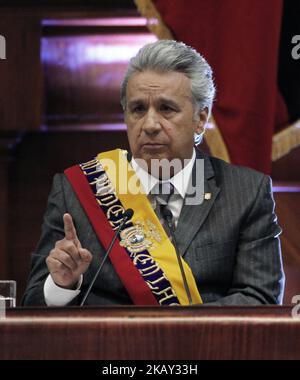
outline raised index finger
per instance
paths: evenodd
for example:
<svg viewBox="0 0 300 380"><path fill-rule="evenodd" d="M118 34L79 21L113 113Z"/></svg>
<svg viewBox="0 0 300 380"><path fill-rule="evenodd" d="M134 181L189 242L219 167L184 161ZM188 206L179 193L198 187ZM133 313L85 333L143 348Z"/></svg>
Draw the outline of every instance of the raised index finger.
<svg viewBox="0 0 300 380"><path fill-rule="evenodd" d="M69 214L67 213L63 215L64 225L65 236L66 240L73 241L75 244L77 240L77 235L75 227L73 223L72 216Z"/></svg>

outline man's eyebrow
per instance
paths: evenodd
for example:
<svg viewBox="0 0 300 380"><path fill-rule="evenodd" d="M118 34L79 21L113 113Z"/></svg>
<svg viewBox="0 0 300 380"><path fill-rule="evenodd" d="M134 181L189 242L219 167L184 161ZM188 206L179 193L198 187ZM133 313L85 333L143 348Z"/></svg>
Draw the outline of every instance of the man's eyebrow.
<svg viewBox="0 0 300 380"><path fill-rule="evenodd" d="M165 98L167 97L160 96L155 99L155 102L159 102L159 103L163 102L167 103L171 103L175 105L178 103L174 100L170 98ZM133 104L147 102L147 98L135 98L137 99L132 99L128 101L128 104Z"/></svg>
<svg viewBox="0 0 300 380"><path fill-rule="evenodd" d="M137 98L138 99L133 99L128 101L127 103L127 107L132 108L136 106L143 105L147 104L145 99Z"/></svg>
<svg viewBox="0 0 300 380"><path fill-rule="evenodd" d="M163 97L159 97L158 100L158 102L163 103L167 103L171 105L178 106L178 102L177 102L174 100L169 98Z"/></svg>
<svg viewBox="0 0 300 380"><path fill-rule="evenodd" d="M179 107L179 103L172 99L167 97L161 96L159 96L156 100L155 98L155 103L162 104L160 103L164 103L175 107ZM136 105L143 104L147 103L148 99L146 98L135 98L137 99L132 99L128 101L128 106L131 107L135 106Z"/></svg>
<svg viewBox="0 0 300 380"><path fill-rule="evenodd" d="M129 101L128 102L129 105L133 105L137 104L142 103L146 100L138 98L137 99L133 99Z"/></svg>

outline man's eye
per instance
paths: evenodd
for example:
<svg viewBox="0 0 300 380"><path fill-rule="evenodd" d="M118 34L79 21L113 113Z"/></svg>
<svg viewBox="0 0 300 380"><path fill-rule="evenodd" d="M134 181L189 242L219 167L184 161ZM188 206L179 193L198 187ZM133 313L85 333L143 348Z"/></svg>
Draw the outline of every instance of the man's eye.
<svg viewBox="0 0 300 380"><path fill-rule="evenodd" d="M135 113L141 113L145 111L145 107L142 105L138 105L134 107L133 106L132 112Z"/></svg>
<svg viewBox="0 0 300 380"><path fill-rule="evenodd" d="M162 112L174 112L175 110L174 108L168 105L161 105L160 109L161 109Z"/></svg>

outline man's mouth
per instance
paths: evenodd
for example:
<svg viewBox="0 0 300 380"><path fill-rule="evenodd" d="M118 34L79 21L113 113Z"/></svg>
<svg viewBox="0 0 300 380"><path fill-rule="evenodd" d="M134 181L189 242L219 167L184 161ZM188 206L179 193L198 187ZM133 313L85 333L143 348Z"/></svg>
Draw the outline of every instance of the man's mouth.
<svg viewBox="0 0 300 380"><path fill-rule="evenodd" d="M166 146L165 144L159 143L154 143L150 142L152 143L147 143L143 144L143 147L149 149L158 149Z"/></svg>

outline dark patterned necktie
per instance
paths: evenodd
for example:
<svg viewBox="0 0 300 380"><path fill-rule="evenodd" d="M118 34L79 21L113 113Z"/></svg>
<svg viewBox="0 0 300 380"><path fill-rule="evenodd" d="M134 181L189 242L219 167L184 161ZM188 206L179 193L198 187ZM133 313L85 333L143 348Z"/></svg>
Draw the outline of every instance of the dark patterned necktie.
<svg viewBox="0 0 300 380"><path fill-rule="evenodd" d="M168 182L161 183L161 182L154 188L154 192L156 200L156 205L155 210L154 210L158 217L167 234L170 239L170 232L166 222L163 216L163 208L167 207L169 201L171 197L174 192L174 187L172 183Z"/></svg>

